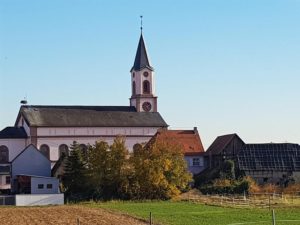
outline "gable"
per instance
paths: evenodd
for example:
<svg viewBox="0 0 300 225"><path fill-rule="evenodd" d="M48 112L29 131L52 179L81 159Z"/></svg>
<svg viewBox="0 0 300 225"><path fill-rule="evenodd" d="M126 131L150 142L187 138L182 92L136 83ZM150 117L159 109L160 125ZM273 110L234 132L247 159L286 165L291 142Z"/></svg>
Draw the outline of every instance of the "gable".
<svg viewBox="0 0 300 225"><path fill-rule="evenodd" d="M33 145L29 145L18 155L15 158L11 163L12 171L12 175L13 177L20 174L28 175L43 176L50 176L51 174L51 162Z"/></svg>
<svg viewBox="0 0 300 225"><path fill-rule="evenodd" d="M243 146L245 144L241 138L236 134L230 134L226 135L218 136L214 141L209 147L206 152L207 154L216 155L217 155L223 152L224 151L235 151L233 150L241 147L239 146Z"/></svg>

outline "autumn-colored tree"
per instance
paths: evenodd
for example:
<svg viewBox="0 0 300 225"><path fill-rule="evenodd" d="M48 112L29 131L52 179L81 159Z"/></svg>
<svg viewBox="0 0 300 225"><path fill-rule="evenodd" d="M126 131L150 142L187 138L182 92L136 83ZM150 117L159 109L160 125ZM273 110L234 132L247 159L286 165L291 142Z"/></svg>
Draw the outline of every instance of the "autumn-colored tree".
<svg viewBox="0 0 300 225"><path fill-rule="evenodd" d="M132 154L130 155L127 149L123 138L119 137L114 140L113 145L108 145L108 143L103 141L96 142L94 146L89 146L88 154L83 157L80 147L76 142L71 147L72 150L66 164L65 185L71 194L82 193L89 193L89 196L95 199L110 199L114 198L129 199L168 199L174 197L187 188L192 179L191 175L187 170L187 166L180 146L173 144L161 142L156 142L146 146L136 145Z"/></svg>
<svg viewBox="0 0 300 225"><path fill-rule="evenodd" d="M191 174L187 170L186 162L184 159L182 148L178 145L167 142L158 141L142 148L135 149L132 159L132 163L134 168L135 178L135 186L137 189L136 198L155 199L168 199L176 196L183 190L187 188L192 179Z"/></svg>
<svg viewBox="0 0 300 225"><path fill-rule="evenodd" d="M129 153L125 145L124 139L118 136L114 141L112 145L109 146L107 142L102 141L98 142L93 146L89 147L88 158L89 182L92 192L93 198L102 198L106 199L119 197L120 193L120 187L122 186L122 182L127 179L123 173L124 169L127 165Z"/></svg>

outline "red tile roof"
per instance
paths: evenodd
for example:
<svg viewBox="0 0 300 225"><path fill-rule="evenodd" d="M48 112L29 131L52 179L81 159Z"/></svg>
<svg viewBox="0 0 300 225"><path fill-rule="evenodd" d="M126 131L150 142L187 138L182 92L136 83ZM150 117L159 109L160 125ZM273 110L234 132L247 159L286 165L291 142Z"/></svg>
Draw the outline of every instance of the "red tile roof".
<svg viewBox="0 0 300 225"><path fill-rule="evenodd" d="M165 130L163 129L158 131L155 135L148 143L159 141L163 141L164 142L177 144L181 145L184 151L184 155L188 156L204 154L204 149L198 132L197 129L191 130Z"/></svg>

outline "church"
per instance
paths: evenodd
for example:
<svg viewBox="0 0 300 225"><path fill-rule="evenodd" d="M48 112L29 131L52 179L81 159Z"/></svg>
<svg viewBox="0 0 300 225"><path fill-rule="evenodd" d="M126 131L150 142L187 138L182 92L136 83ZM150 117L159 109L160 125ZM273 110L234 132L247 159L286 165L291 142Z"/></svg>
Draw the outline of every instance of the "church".
<svg viewBox="0 0 300 225"><path fill-rule="evenodd" d="M28 145L33 145L47 158L51 161L52 168L62 154L69 155L69 147L75 140L79 143L84 152L89 144L93 144L99 140L103 140L112 143L117 136L121 136L125 137L126 145L130 152L136 143L146 143L160 130L166 130L168 125L158 111L157 97L155 94L155 84L154 69L150 64L142 32L141 33L133 66L130 71L131 81L131 93L129 106L82 106L56 105L52 106L42 105L32 105L22 104L13 127L5 127L0 133L0 183L3 187L10 184L10 164ZM200 144L199 151L203 152L202 142ZM190 133L193 135L198 135L198 133Z"/></svg>

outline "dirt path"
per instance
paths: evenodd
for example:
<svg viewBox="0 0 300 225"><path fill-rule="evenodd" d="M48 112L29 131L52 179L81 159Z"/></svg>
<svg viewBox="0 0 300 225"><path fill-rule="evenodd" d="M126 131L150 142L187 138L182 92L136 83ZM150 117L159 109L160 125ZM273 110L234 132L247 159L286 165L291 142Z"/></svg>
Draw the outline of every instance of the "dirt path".
<svg viewBox="0 0 300 225"><path fill-rule="evenodd" d="M52 206L50 207L10 207L0 208L0 224L3 225L77 225L77 219L79 219L81 225L145 225L146 223L125 215L110 212L103 209L91 209L86 207L80 206Z"/></svg>

